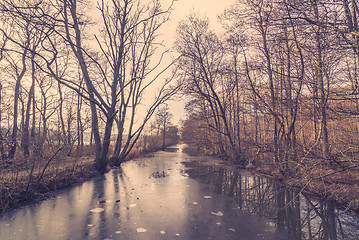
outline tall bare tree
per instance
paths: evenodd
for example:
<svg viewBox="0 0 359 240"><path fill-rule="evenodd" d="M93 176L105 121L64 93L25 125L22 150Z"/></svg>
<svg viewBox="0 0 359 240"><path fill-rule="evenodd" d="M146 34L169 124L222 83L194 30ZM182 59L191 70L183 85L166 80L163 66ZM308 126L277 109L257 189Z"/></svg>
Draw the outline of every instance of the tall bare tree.
<svg viewBox="0 0 359 240"><path fill-rule="evenodd" d="M141 134L146 123L161 103L165 101L175 93L178 87L171 87L171 77L162 82L152 103L149 107L139 126L134 126L138 120L138 107L141 103L143 95L154 83L160 81L159 77L169 66L159 69L164 56L168 52L157 40L159 28L168 20L172 5L163 10L159 1L154 0L147 4L143 4L137 0L115 0L98 2L97 8L102 18L99 22L100 31L93 36L96 46L91 50L88 44L92 41L87 38L91 24L88 16L84 13L85 3L76 0L46 1L32 1L26 2L26 8L21 8L17 0L6 0L1 6L3 12L10 13L14 18L26 21L38 30L42 31L45 36L44 44L46 48L44 52L36 52L38 58L45 62L46 67L37 66L53 77L63 85L67 86L88 101L91 111L93 139L95 143L96 155L95 162L98 170L102 172L106 170L108 154L115 118L118 126L118 138L116 150L113 155L116 163L120 163L128 154ZM73 77L66 76L58 73L57 68L60 50L56 38L62 39L70 48L81 72L84 87ZM101 140L102 130L100 126L102 114L104 122L103 137ZM123 138L125 130L127 138L122 146ZM19 44L27 50L26 46ZM62 97L60 92L60 102Z"/></svg>
<svg viewBox="0 0 359 240"><path fill-rule="evenodd" d="M199 18L192 14L184 21L182 21L178 27L177 34L176 48L182 57L180 63L182 72L181 76L186 80L187 84L185 91L195 97L201 98L205 101L209 108L209 118L215 123L211 127L217 132L219 139L219 143L228 142L228 149L222 153L228 152L233 157L241 161L241 152L240 145L235 145L233 134L230 128L230 124L226 112L227 110L223 98L225 91L220 81L222 69L222 65L224 62L224 49L223 44L214 32L210 30L208 20Z"/></svg>

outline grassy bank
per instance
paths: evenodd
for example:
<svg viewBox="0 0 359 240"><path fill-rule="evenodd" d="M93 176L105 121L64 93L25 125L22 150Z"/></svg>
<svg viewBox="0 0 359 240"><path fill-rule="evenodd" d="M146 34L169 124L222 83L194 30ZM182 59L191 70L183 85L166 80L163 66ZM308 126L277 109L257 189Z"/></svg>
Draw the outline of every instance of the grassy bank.
<svg viewBox="0 0 359 240"><path fill-rule="evenodd" d="M46 197L50 193L56 190L78 183L86 181L100 175L94 166L94 155L92 146L84 146L80 149L74 150L69 154L69 150L65 148L61 149L54 149L48 148L47 151L42 153L42 156L31 157L27 159L18 155L13 160L9 161L0 162L0 214L6 210L31 201L35 199ZM127 157L127 160L143 156L148 153L157 151L162 149L160 142L153 142L145 148L138 146L134 147Z"/></svg>
<svg viewBox="0 0 359 240"><path fill-rule="evenodd" d="M261 165L253 166L248 170L258 174L264 174L273 178L279 181L288 188L293 188L316 196L321 199L335 202L344 208L359 213L359 174L358 169L334 169L330 168L324 164L303 166L296 172L284 175L272 164L263 164Z"/></svg>
<svg viewBox="0 0 359 240"><path fill-rule="evenodd" d="M37 158L38 163L33 167L28 168L18 163L22 161L17 158L17 164L11 163L11 168L3 166L1 170L0 183L0 213L4 212L5 210L31 201L38 198L45 197L50 193L54 191L76 183L80 183L99 175L93 165L93 157L89 156L73 157L68 157L60 155L52 162L48 164L46 168L44 164L45 158Z"/></svg>

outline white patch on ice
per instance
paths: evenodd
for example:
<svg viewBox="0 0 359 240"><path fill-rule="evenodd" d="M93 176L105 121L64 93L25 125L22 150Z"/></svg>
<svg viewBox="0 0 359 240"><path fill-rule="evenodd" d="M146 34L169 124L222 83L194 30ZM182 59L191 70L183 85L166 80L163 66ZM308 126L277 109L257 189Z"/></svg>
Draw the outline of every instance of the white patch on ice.
<svg viewBox="0 0 359 240"><path fill-rule="evenodd" d="M88 224L88 227L93 227L95 225L91 224Z"/></svg>
<svg viewBox="0 0 359 240"><path fill-rule="evenodd" d="M137 206L137 204L130 204L129 207L133 208Z"/></svg>
<svg viewBox="0 0 359 240"><path fill-rule="evenodd" d="M193 202L194 205L198 205L198 202Z"/></svg>
<svg viewBox="0 0 359 240"><path fill-rule="evenodd" d="M211 213L211 214L222 217L223 215L224 214L220 211L216 212L218 213L212 212Z"/></svg>
<svg viewBox="0 0 359 240"><path fill-rule="evenodd" d="M237 231L235 229L231 228L230 228L228 230L233 232Z"/></svg>
<svg viewBox="0 0 359 240"><path fill-rule="evenodd" d="M121 231L117 231L114 233L118 234L121 234Z"/></svg>
<svg viewBox="0 0 359 240"><path fill-rule="evenodd" d="M219 222L217 222L216 225L221 225L221 223Z"/></svg>
<svg viewBox="0 0 359 240"><path fill-rule="evenodd" d="M166 232L162 230L161 232L160 230L160 232L163 236Z"/></svg>
<svg viewBox="0 0 359 240"><path fill-rule="evenodd" d="M204 196L205 199L211 199L213 197L211 196Z"/></svg>
<svg viewBox="0 0 359 240"><path fill-rule="evenodd" d="M144 228L137 228L137 232L140 233L146 232L148 231Z"/></svg>
<svg viewBox="0 0 359 240"><path fill-rule="evenodd" d="M90 212L95 213L100 213L104 211L104 209L102 208L94 208L96 209L91 209Z"/></svg>

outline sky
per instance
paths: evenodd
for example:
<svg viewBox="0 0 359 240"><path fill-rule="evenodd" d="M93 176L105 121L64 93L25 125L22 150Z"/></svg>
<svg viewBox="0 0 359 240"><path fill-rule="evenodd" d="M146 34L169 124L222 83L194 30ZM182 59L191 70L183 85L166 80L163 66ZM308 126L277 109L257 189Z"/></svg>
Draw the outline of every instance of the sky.
<svg viewBox="0 0 359 240"><path fill-rule="evenodd" d="M172 12L170 20L163 27L163 36L165 43L168 47L172 47L175 40L175 34L177 26L180 21L184 19L192 12L198 13L201 16L206 16L210 21L210 26L214 29L220 31L221 27L220 23L218 23L218 15L224 12L224 10L234 4L236 0L177 0L174 4L174 11ZM170 111L174 116L172 120L173 123L176 124L181 120L185 120L186 116L185 117L184 105L185 99L180 100L176 99L169 103ZM163 7L167 6L171 1L169 0L163 0Z"/></svg>
<svg viewBox="0 0 359 240"><path fill-rule="evenodd" d="M164 24L159 31L160 33L160 39L167 48L172 48L176 37L176 29L180 21L184 19L193 12L209 19L211 28L217 31L221 31L221 25L218 21L218 15L224 12L224 10L234 4L237 0L175 0L169 21ZM186 119L186 114L184 109L185 103L185 99L180 99L176 98L168 103L170 111L173 115L172 123L175 125L179 125L180 121ZM143 110L147 109L146 105L150 103L154 96L152 96L158 87L154 86L149 92L145 94L144 99ZM101 21L100 15L98 15L98 10L95 8L99 0L91 0L93 4L90 8L93 9L92 18ZM167 9L173 0L160 0L162 5L163 9ZM163 69L171 62L171 58L169 56L167 62L163 62ZM170 71L162 76L163 79L170 76ZM140 0L142 4L147 1L149 2L152 0Z"/></svg>

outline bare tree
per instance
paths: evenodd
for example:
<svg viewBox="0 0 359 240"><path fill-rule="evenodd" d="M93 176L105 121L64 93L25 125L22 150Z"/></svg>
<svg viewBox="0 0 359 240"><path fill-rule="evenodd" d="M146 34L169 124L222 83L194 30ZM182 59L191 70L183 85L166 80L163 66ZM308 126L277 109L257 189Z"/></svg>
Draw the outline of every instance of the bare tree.
<svg viewBox="0 0 359 240"><path fill-rule="evenodd" d="M167 52L157 40L158 29L168 20L172 5L163 10L159 2L155 0L146 5L136 0L124 0L102 1L98 3L97 9L100 13L102 18L99 24L101 29L94 36L97 47L91 50L88 46L90 40L86 37L91 24L89 19L84 13L85 3L74 0L27 2L25 8L18 7L20 2L13 0L6 0L1 6L3 12L10 13L14 18L26 21L38 30L42 31L45 37L43 45L47 47L44 52L36 52L38 59L45 62L46 67L38 66L44 71L88 101L91 110L92 126L92 131L96 152L95 162L98 170L102 172L106 170L108 152L115 119L118 126L118 138L116 150L113 156L117 164L123 161L138 139L146 123L160 104L165 101L177 91L178 87L171 87L171 77L165 80L159 88L154 100L150 106L138 127L133 126L138 121L138 107L141 103L143 95L154 83L160 81L159 76L170 67L168 66L161 70L159 68L164 56ZM59 47L56 38L62 39L70 48L81 72L83 85L76 79L58 73L57 68L59 56ZM62 132L65 133L62 115L62 105L60 104L60 121L62 126ZM104 116L103 138L101 140L101 116ZM125 130L127 138L122 146L122 138ZM64 100L60 89L60 102ZM154 60L155 54L159 55L158 59ZM17 43L26 49L25 45Z"/></svg>
<svg viewBox="0 0 359 240"><path fill-rule="evenodd" d="M14 71L16 80L15 84L14 93L13 118L13 122L11 140L11 146L9 151L7 157L11 159L14 158L17 146L18 126L18 105L20 93L21 83L21 81L24 76L26 72L26 67L27 69L26 63L28 48L30 44L30 36L28 31L27 30L28 25L25 25L25 32L24 39L20 40L21 42L27 47L22 50L21 57L21 63L18 67L17 63L11 60L10 59L9 64L11 64ZM17 36L21 36L20 34Z"/></svg>
<svg viewBox="0 0 359 240"><path fill-rule="evenodd" d="M235 144L229 121L228 121L226 111L227 113L226 105L222 98L225 94L225 90L220 82L222 69L222 65L224 61L224 49L223 44L213 31L210 30L208 20L199 18L192 14L186 21L182 21L179 26L177 32L178 35L176 43L176 49L182 56L181 60L179 64L182 71L181 77L187 81L186 92L196 97L202 98L208 106L209 110L209 119L213 120L214 124L209 126L218 133L219 143L228 142L229 150L222 153L228 152L234 158L241 162L241 153L240 144ZM223 137L226 141L221 141Z"/></svg>
<svg viewBox="0 0 359 240"><path fill-rule="evenodd" d="M6 158L6 154L4 148L4 142L3 135L2 130L3 132L2 123L2 91L3 85L1 84L2 80L0 77L0 155L1 155L0 159L3 160ZM0 63L3 59L4 55L4 49L6 45L7 40L5 36L1 35L2 37L1 41L0 54Z"/></svg>
<svg viewBox="0 0 359 240"><path fill-rule="evenodd" d="M156 114L156 121L159 127L158 127L159 129L162 128L163 139L162 140L162 149L165 149L166 145L166 131L168 131L167 127L169 126L170 122L170 121L173 116L174 115L169 112L168 104L164 104L161 108L159 108Z"/></svg>

